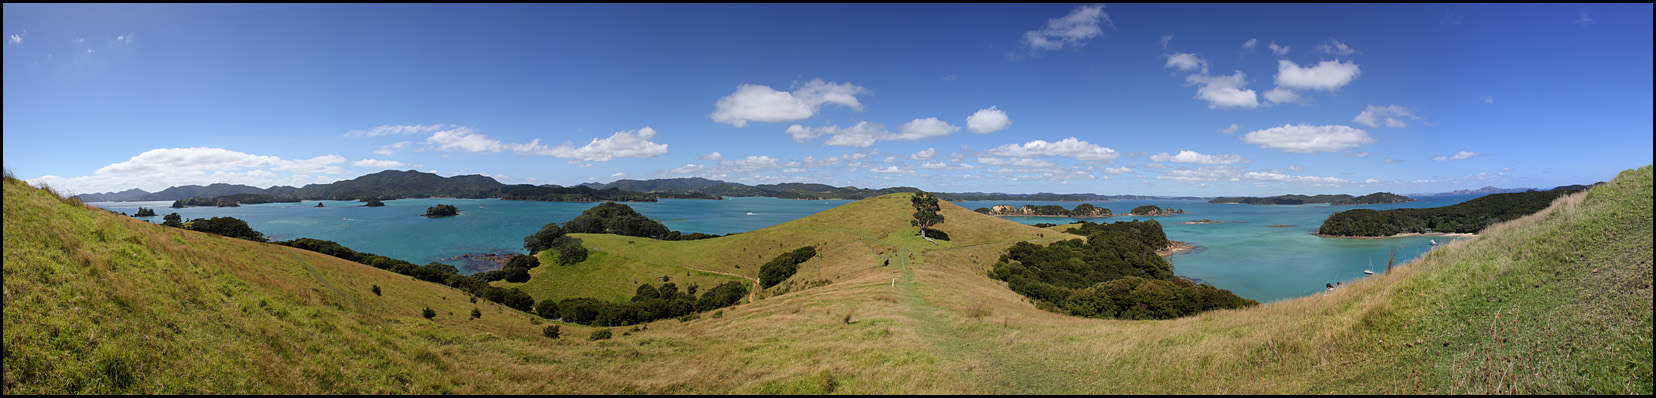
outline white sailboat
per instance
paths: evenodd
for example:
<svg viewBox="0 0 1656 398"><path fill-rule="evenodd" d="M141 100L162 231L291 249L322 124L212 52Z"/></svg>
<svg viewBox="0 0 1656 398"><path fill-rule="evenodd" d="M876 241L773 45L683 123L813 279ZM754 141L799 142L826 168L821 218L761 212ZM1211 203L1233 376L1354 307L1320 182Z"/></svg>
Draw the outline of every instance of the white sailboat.
<svg viewBox="0 0 1656 398"><path fill-rule="evenodd" d="M1371 275L1375 273L1371 270L1372 268L1372 257L1370 257L1369 260L1369 268L1362 272L1366 274Z"/></svg>

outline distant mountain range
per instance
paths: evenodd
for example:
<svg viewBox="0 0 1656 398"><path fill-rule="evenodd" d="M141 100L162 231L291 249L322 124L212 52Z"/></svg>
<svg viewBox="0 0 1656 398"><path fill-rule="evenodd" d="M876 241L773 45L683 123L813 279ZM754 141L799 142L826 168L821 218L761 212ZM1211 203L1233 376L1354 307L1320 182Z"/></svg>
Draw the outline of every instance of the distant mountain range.
<svg viewBox="0 0 1656 398"><path fill-rule="evenodd" d="M1548 190L1543 190L1535 188L1499 188L1491 186L1486 186L1481 188L1468 190L1460 190L1448 192L1436 193L1421 193L1407 194L1410 196L1441 196L1464 195L1484 195L1500 193L1513 193L1517 192L1538 191L1566 190L1583 189L1594 187L1605 184L1605 182L1598 182L1590 185L1569 185L1556 187Z"/></svg>
<svg viewBox="0 0 1656 398"><path fill-rule="evenodd" d="M81 200L87 202L118 201L174 201L195 198L210 198L241 194L258 194L306 200L350 200L440 197L471 198L501 198L514 200L569 201L653 201L659 198L717 199L721 197L772 197L788 199L859 199L898 192L912 192L920 190L912 187L895 187L876 189L809 183L788 183L751 185L703 178L682 178L639 180L620 180L608 183L587 183L569 187L555 185L503 184L490 177L479 175L466 175L447 177L412 170L404 171L387 170L329 184L310 184L302 187L278 186L263 189L245 185L217 183L205 186L191 185L171 187L153 194L137 188L116 192L76 195ZM1208 197L1037 193L1033 194L1016 194L973 192L954 193L934 192L941 199L949 201L1072 201L1149 200L1206 200ZM1483 187L1475 190L1464 190L1442 193L1414 194L1409 196L1434 196L1522 192L1532 189ZM1284 194L1313 203L1325 202L1311 198L1327 198L1327 202L1352 198L1348 195L1320 195L1313 197ZM1563 186L1554 189L1580 189L1600 184Z"/></svg>

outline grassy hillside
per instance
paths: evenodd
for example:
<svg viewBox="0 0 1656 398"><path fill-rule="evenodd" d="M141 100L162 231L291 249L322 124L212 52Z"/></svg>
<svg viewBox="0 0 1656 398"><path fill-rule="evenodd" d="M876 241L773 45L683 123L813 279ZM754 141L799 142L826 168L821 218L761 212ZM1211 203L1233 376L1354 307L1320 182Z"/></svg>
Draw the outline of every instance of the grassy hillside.
<svg viewBox="0 0 1656 398"><path fill-rule="evenodd" d="M605 235L579 235L595 253L590 265L642 263L639 280L693 268L754 278L761 263L802 245L818 245L819 256L802 264L794 278L745 303L686 322L667 320L616 330L614 340L587 341L594 328L562 324L563 339L545 339L530 315L468 298L463 292L315 253L153 225L68 202L8 178L5 184L5 393L847 393L1651 393L1651 169L1645 166L1584 194L1568 196L1535 215L1493 227L1476 239L1443 246L1410 264L1326 294L1165 321L1124 321L1074 318L1043 311L984 274L1010 243L1027 240L1042 243L1075 236L984 216L945 202L943 230L952 240L927 243L908 225L909 193L870 198L762 230L705 240L663 241ZM418 316L426 305L440 313L433 322ZM468 320L473 307L483 310L482 319Z"/></svg>

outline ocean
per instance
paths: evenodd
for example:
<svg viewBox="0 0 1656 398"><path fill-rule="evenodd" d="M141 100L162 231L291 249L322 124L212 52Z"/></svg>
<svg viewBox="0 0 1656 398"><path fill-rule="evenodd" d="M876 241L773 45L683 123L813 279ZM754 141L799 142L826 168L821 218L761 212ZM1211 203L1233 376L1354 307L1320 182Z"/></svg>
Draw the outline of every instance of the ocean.
<svg viewBox="0 0 1656 398"><path fill-rule="evenodd" d="M1120 213L1145 204L1186 210L1186 215L1135 218L1159 220L1170 239L1196 244L1196 250L1170 256L1178 275L1231 291L1242 297L1267 302L1324 292L1324 283L1347 282L1363 277L1365 269L1383 273L1388 254L1397 247L1399 264L1430 250L1429 239L1443 244L1458 238L1434 237L1409 237L1378 239L1327 238L1310 235L1330 213L1357 208L1383 209L1447 206L1477 197L1475 195L1425 197L1416 202L1366 206L1209 204L1193 200L1134 200L1091 202L999 201L966 201L954 203L968 209L998 205L1057 205L1070 208L1085 202ZM160 215L176 212L187 219L227 216L247 221L252 228L278 240L309 238L334 241L355 250L423 264L435 261L455 265L464 275L491 268L488 264L455 257L481 253L522 253L522 239L551 222L566 222L598 203L506 201L495 199L400 199L385 202L385 207L364 207L356 201L310 201L251 205L229 208L201 207L170 209L171 201L90 203L103 209L134 214L138 207L153 208ZM637 202L625 203L649 218L661 220L670 230L722 234L751 231L801 218L852 201L846 200L793 200L770 198L728 198L724 200L664 199L656 203ZM463 217L421 218L427 207L447 203L459 207ZM1006 217L1025 224L1074 222L1081 219L1045 217ZM1086 219L1093 222L1128 221L1135 217ZM1230 222L1210 224L1181 224L1202 219ZM144 218L153 223L163 222L159 216Z"/></svg>

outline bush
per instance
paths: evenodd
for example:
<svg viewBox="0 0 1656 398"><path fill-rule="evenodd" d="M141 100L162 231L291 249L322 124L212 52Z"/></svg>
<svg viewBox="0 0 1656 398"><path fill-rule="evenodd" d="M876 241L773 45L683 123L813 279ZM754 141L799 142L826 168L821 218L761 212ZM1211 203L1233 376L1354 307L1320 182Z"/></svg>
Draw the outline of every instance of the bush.
<svg viewBox="0 0 1656 398"><path fill-rule="evenodd" d="M540 302L535 305L535 313L543 318L550 319L559 319L558 309L559 311L558 303L549 299Z"/></svg>
<svg viewBox="0 0 1656 398"><path fill-rule="evenodd" d="M524 247L531 255L538 252L551 248L557 239L565 236L566 231L556 223L547 223L540 230L533 234L524 238Z"/></svg>
<svg viewBox="0 0 1656 398"><path fill-rule="evenodd" d="M798 264L802 263L814 257L816 252L813 246L807 246L778 256L760 268L760 280L762 288L768 288L776 285L788 279L796 273Z"/></svg>
<svg viewBox="0 0 1656 398"><path fill-rule="evenodd" d="M482 314L481 313L479 309L475 308L471 311L471 317L472 319L476 319L480 318Z"/></svg>
<svg viewBox="0 0 1656 398"><path fill-rule="evenodd" d="M257 242L266 242L264 235L250 228L245 221L231 217L215 217L208 219L199 219L192 221L187 228L196 231L216 234L229 237L249 240Z"/></svg>
<svg viewBox="0 0 1656 398"><path fill-rule="evenodd" d="M554 243L552 247L557 253L557 263L560 265L569 265L581 262L587 258L588 254L587 250L582 245L582 241L577 238L564 236L557 239Z"/></svg>
<svg viewBox="0 0 1656 398"><path fill-rule="evenodd" d="M377 296L382 296L380 287L376 285L372 285L370 290Z"/></svg>
<svg viewBox="0 0 1656 398"><path fill-rule="evenodd" d="M601 329L596 331L595 331L589 336L589 340L595 341L598 340L609 339L613 336L609 329Z"/></svg>
<svg viewBox="0 0 1656 398"><path fill-rule="evenodd" d="M543 336L553 339L557 339L560 337L561 333L559 325L549 325L543 329Z"/></svg>
<svg viewBox="0 0 1656 398"><path fill-rule="evenodd" d="M428 307L427 307L422 310L422 316L427 319L432 319L436 316L436 312Z"/></svg>

